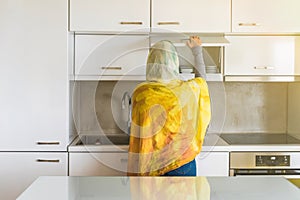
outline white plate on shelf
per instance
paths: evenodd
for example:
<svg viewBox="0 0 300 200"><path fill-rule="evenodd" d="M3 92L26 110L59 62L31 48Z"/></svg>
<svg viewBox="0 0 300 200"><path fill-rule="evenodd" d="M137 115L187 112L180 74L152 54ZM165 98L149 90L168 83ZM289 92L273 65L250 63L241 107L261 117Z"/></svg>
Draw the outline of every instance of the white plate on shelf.
<svg viewBox="0 0 300 200"><path fill-rule="evenodd" d="M192 73L193 71L193 69L191 68L184 68L180 69L180 72L183 73Z"/></svg>

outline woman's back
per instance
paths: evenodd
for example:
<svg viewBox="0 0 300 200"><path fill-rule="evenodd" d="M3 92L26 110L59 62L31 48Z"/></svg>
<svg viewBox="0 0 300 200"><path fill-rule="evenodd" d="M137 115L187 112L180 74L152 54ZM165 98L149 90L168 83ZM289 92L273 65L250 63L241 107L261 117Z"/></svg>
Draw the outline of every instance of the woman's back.
<svg viewBox="0 0 300 200"><path fill-rule="evenodd" d="M201 150L202 145L206 129L210 120L210 104L208 90L205 80L201 78L197 78L189 81L174 80L167 83L155 82L148 82L140 84L135 90L132 99L133 104L130 146L129 152L131 161L136 161L129 164L129 172L133 172L142 175L160 175L177 168L191 161Z"/></svg>

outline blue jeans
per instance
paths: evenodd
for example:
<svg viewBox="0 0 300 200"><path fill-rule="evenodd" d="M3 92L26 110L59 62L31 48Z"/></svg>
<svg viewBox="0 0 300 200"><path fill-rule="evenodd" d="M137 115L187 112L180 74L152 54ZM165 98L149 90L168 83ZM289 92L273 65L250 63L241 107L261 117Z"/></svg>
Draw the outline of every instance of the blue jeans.
<svg viewBox="0 0 300 200"><path fill-rule="evenodd" d="M196 165L195 158L194 160L178 168L168 172L161 176L196 176Z"/></svg>

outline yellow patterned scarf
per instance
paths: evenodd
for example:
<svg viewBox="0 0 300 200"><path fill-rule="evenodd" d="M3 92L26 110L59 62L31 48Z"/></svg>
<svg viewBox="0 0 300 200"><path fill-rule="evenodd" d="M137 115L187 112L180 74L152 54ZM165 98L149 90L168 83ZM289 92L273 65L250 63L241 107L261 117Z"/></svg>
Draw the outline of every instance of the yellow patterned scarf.
<svg viewBox="0 0 300 200"><path fill-rule="evenodd" d="M207 128L211 118L210 101L208 89L207 85L204 79L200 78L196 78L189 81L174 80L167 83L157 82L146 82L139 85L135 90L132 97L133 106L132 111L132 119L129 148L128 175L155 176L164 174L169 171L173 170L191 161L200 153Z"/></svg>

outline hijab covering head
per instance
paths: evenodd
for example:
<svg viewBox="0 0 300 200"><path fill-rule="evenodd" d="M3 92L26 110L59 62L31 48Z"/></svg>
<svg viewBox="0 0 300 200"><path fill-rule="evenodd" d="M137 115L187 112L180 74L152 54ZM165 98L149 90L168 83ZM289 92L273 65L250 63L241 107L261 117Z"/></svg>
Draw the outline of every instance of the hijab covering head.
<svg viewBox="0 0 300 200"><path fill-rule="evenodd" d="M174 45L169 41L167 41L163 40L156 43L151 47L148 57L146 71L146 80L148 81L165 82L169 82L173 80L179 79L179 61L176 49Z"/></svg>

